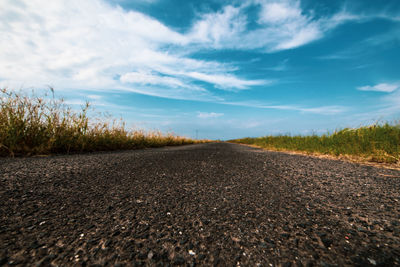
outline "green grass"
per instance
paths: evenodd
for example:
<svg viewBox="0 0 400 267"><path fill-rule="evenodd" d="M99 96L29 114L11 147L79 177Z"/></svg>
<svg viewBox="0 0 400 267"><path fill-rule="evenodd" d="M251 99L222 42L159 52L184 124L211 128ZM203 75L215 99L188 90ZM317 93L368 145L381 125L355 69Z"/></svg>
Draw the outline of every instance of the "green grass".
<svg viewBox="0 0 400 267"><path fill-rule="evenodd" d="M336 131L331 134L303 136L291 136L287 135L273 136L268 136L256 138L247 138L231 140L229 142L254 145L268 149L282 151L298 151L302 152L323 154L337 156L354 156L368 161L384 163L400 163L400 123L387 123L368 126L352 129L347 128L342 130Z"/></svg>
<svg viewBox="0 0 400 267"><path fill-rule="evenodd" d="M124 123L118 119L106 122L101 118L89 118L88 114L90 105L86 103L79 111L75 111L62 100L54 98L54 92L52 88L53 97L47 95L37 96L33 93L27 94L0 88L0 156L24 156L63 153L117 150L192 144L205 141L194 140L169 134L163 134L159 132L127 131Z"/></svg>

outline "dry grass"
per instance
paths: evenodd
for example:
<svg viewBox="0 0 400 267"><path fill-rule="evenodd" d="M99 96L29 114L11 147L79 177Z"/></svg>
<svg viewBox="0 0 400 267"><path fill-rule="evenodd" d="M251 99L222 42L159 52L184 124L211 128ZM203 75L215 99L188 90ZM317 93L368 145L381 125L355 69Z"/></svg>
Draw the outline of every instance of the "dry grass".
<svg viewBox="0 0 400 267"><path fill-rule="evenodd" d="M101 122L101 120L88 118L88 112L90 106L88 102L78 112L73 110L61 99L54 98L54 92L51 88L52 95L37 96L33 93L29 95L21 92L17 92L0 88L0 156L25 156L58 153L85 152L111 150L131 149L189 144L204 142L170 134L163 134L159 132L127 131L122 121Z"/></svg>
<svg viewBox="0 0 400 267"><path fill-rule="evenodd" d="M246 138L231 140L229 142L254 145L268 149L282 151L297 151L309 153L315 153L339 157L348 156L355 156L373 162L397 164L400 163L400 122L390 123L379 124L352 129L347 128L342 130L336 131L331 134L304 136L291 136L287 135L275 136L268 136L256 138Z"/></svg>

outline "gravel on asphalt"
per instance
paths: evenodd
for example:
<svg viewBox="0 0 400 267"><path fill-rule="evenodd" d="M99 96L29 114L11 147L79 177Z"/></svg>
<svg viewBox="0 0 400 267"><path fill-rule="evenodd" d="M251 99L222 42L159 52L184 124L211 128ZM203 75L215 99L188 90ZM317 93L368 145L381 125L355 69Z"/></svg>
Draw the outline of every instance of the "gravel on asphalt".
<svg viewBox="0 0 400 267"><path fill-rule="evenodd" d="M27 158L0 158L0 265L28 266L204 266L400 266L400 171L379 168L346 162L273 152L227 143L204 144L143 150Z"/></svg>

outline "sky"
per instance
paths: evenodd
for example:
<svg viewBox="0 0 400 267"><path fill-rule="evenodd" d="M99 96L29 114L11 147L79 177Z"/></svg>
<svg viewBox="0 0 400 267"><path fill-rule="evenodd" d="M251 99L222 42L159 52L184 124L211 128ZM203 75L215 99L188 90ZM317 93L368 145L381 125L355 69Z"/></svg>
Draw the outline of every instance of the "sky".
<svg viewBox="0 0 400 267"><path fill-rule="evenodd" d="M160 130L190 137L225 140L234 138L284 134L319 134L347 127L356 127L378 122L400 120L400 1L396 0L243 0L239 1L205 0L0 0L0 87L44 91L50 86L54 88L57 96L65 98L67 103L76 108L88 100L97 113L106 113L126 121L128 126L137 129Z"/></svg>

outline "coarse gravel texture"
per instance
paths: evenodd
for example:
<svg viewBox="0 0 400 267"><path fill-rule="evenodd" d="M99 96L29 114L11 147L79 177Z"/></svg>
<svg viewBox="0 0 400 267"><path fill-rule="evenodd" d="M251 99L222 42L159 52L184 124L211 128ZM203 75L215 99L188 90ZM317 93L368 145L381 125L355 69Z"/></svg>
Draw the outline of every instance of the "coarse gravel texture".
<svg viewBox="0 0 400 267"><path fill-rule="evenodd" d="M168 148L32 158L0 158L0 265L31 266L165 266L173 265L194 266L390 266L400 265L400 171L383 169L346 162L273 152L227 143L211 143Z"/></svg>

